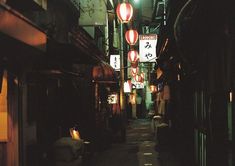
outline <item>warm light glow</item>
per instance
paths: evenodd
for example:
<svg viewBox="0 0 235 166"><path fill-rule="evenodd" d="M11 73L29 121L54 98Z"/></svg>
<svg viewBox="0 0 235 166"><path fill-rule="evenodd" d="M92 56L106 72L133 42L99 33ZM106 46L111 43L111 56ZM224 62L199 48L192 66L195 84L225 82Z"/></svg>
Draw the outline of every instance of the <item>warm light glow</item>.
<svg viewBox="0 0 235 166"><path fill-rule="evenodd" d="M137 75L135 74L137 74L139 70L138 67L136 68L131 68L131 73L133 77Z"/></svg>
<svg viewBox="0 0 235 166"><path fill-rule="evenodd" d="M127 2L122 2L124 3L119 3L116 9L116 13L118 17L118 18L121 22L122 23L128 23L131 19L133 15L133 8L131 4Z"/></svg>
<svg viewBox="0 0 235 166"><path fill-rule="evenodd" d="M112 95L108 95L108 99L106 100L108 100L108 104L117 104L118 102L118 95L116 94L110 94Z"/></svg>
<svg viewBox="0 0 235 166"><path fill-rule="evenodd" d="M159 68L158 67L156 72L157 76L157 79L159 79L163 73L163 71Z"/></svg>
<svg viewBox="0 0 235 166"><path fill-rule="evenodd" d="M70 134L72 138L72 139L76 140L80 140L80 136L79 131L75 130L74 128L70 128Z"/></svg>
<svg viewBox="0 0 235 166"><path fill-rule="evenodd" d="M128 59L131 63L135 63L139 58L138 52L135 50L130 50L128 53Z"/></svg>
<svg viewBox="0 0 235 166"><path fill-rule="evenodd" d="M137 74L135 77L135 81L138 82L142 82L143 80L141 76Z"/></svg>
<svg viewBox="0 0 235 166"><path fill-rule="evenodd" d="M142 71L140 75L144 80L145 76L145 73L143 72Z"/></svg>
<svg viewBox="0 0 235 166"><path fill-rule="evenodd" d="M135 30L131 29L127 31L126 30L125 37L125 38L128 44L131 45L135 45L138 40L138 32Z"/></svg>
<svg viewBox="0 0 235 166"><path fill-rule="evenodd" d="M157 92L157 87L154 85L150 85L150 89L151 93Z"/></svg>
<svg viewBox="0 0 235 166"><path fill-rule="evenodd" d="M152 153L144 153L145 156L152 155Z"/></svg>
<svg viewBox="0 0 235 166"><path fill-rule="evenodd" d="M3 140L3 142L7 141L8 137L8 104L7 100L8 88L8 78L7 78L8 76L7 71L4 71L3 75L2 84L2 89L0 95L0 142L2 142Z"/></svg>
<svg viewBox="0 0 235 166"><path fill-rule="evenodd" d="M181 68L181 64L179 62L178 67L180 70Z"/></svg>
<svg viewBox="0 0 235 166"><path fill-rule="evenodd" d="M177 78L179 82L180 80L180 75L178 73Z"/></svg>
<svg viewBox="0 0 235 166"><path fill-rule="evenodd" d="M230 91L229 96L229 101L232 102L233 98L232 100L232 95L233 95L232 91Z"/></svg>
<svg viewBox="0 0 235 166"><path fill-rule="evenodd" d="M133 68L137 68L138 67L138 63L139 61L138 60L136 61L132 63L131 64L132 69Z"/></svg>
<svg viewBox="0 0 235 166"><path fill-rule="evenodd" d="M129 99L131 104L136 104L136 98L135 94L130 94Z"/></svg>

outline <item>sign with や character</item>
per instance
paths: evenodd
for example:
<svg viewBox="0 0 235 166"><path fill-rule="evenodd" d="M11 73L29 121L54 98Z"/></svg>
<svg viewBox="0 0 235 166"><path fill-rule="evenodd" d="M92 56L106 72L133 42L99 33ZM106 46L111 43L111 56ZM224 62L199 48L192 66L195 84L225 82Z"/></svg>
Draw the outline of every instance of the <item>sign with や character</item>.
<svg viewBox="0 0 235 166"><path fill-rule="evenodd" d="M140 62L156 62L156 53L157 39L157 35L155 34L149 34L147 35L139 35L139 58Z"/></svg>

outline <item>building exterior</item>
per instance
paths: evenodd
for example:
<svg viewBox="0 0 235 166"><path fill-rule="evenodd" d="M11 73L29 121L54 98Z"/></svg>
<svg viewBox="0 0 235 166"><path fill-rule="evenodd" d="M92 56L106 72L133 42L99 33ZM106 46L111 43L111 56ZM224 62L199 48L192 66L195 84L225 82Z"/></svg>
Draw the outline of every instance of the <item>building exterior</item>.
<svg viewBox="0 0 235 166"><path fill-rule="evenodd" d="M0 1L0 16L1 66L2 89L1 98L1 130L0 147L0 165L8 166L19 165L29 166L32 165L43 165L48 164L51 153L51 149L54 141L63 136L69 136L69 128L77 124L79 128L82 138L91 142L94 147L101 148L103 147L97 147L103 139L108 127L106 123L109 106L107 103L107 94L117 91L117 80L115 72L108 64L109 52L107 47L113 48L112 40L105 41L106 36L113 31L113 25L112 18L109 22L106 5L105 8L105 24L98 26L96 25L90 26L91 31L84 27L79 26L80 10L78 6L79 1L35 1L19 2L12 0ZM113 8L112 3L108 2L110 10Z"/></svg>
<svg viewBox="0 0 235 166"><path fill-rule="evenodd" d="M156 51L157 58L151 63L140 63L141 70L145 72L145 83L143 89L134 90L131 94L120 94L122 87L118 79L129 79L130 74L127 58L123 58L124 62L124 78L121 72L114 70L109 64L109 56L119 54L127 55L127 50L131 48L124 42L120 24L115 15L115 9L119 1L115 0L49 0L28 0L23 2L14 0L0 0L0 166L38 166L51 164L53 143L59 138L69 136L69 129L76 125L83 140L91 142L92 150L102 150L108 147L121 130L122 141L125 140L125 118L127 109L132 110L128 118L136 118L137 114L142 118L143 110L155 108L156 114L157 96L166 86L170 89L170 96L165 105L168 111L166 121L171 123L172 137L176 156L184 160L187 165L204 166L224 165L233 166L234 162L233 144L234 140L234 61L234 12L227 3L197 1L155 0L148 0L136 2L130 0L135 9L135 16L131 24L124 24L122 30L127 31L131 26L137 29L140 34L153 34L158 36ZM120 108L120 103L109 104L108 99L111 95L123 96L122 102L127 103L130 96L130 108ZM152 83L158 87L159 92L152 93L148 87ZM116 122L111 120L115 113ZM157 74L160 69L161 75ZM132 47L137 49L138 45Z"/></svg>

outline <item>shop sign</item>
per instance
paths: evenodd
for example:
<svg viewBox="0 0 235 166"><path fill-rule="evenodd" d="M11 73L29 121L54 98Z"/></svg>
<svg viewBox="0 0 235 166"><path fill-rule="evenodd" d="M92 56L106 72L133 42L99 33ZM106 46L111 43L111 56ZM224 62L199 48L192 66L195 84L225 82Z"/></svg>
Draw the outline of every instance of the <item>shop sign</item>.
<svg viewBox="0 0 235 166"><path fill-rule="evenodd" d="M109 104L117 104L118 99L117 94L112 94L108 96L108 101L107 99L108 103Z"/></svg>
<svg viewBox="0 0 235 166"><path fill-rule="evenodd" d="M110 66L112 66L113 67L115 71L120 71L120 55L110 55Z"/></svg>
<svg viewBox="0 0 235 166"><path fill-rule="evenodd" d="M139 35L139 59L140 57L139 61L142 62L156 62L156 53L157 39L157 35L153 34L149 34L147 35Z"/></svg>
<svg viewBox="0 0 235 166"><path fill-rule="evenodd" d="M127 80L129 81L124 82L124 93L131 93L132 89L132 85L131 80Z"/></svg>
<svg viewBox="0 0 235 166"><path fill-rule="evenodd" d="M137 81L133 82L133 86L134 84L133 88L138 89L144 89L144 82L135 82Z"/></svg>

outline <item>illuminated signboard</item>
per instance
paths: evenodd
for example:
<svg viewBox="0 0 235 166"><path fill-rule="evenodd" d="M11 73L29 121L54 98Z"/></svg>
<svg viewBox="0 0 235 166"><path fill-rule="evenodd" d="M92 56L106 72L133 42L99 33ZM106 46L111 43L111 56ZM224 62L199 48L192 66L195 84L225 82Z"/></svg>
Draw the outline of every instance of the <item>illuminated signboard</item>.
<svg viewBox="0 0 235 166"><path fill-rule="evenodd" d="M117 104L118 98L117 94L112 94L108 96L108 104Z"/></svg>

